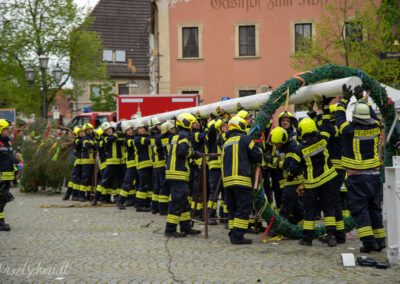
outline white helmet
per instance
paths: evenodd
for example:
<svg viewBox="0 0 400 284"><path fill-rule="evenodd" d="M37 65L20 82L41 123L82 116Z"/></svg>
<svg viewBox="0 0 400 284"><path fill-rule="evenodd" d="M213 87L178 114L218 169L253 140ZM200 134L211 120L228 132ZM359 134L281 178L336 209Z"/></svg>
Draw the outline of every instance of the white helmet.
<svg viewBox="0 0 400 284"><path fill-rule="evenodd" d="M132 128L132 124L128 121L122 121L121 124L121 128L123 133L127 132L125 131L128 130L130 128Z"/></svg>
<svg viewBox="0 0 400 284"><path fill-rule="evenodd" d="M110 124L111 128L113 128L115 130L117 127L117 123L113 121L111 121Z"/></svg>
<svg viewBox="0 0 400 284"><path fill-rule="evenodd" d="M164 122L161 126L161 133L164 134L171 129L171 125L173 128L173 123L172 125L170 121L168 121Z"/></svg>
<svg viewBox="0 0 400 284"><path fill-rule="evenodd" d="M364 102L357 102L357 103L354 108L353 113L353 121L357 121L363 124L374 124L375 122L375 120L371 118L370 107Z"/></svg>
<svg viewBox="0 0 400 284"><path fill-rule="evenodd" d="M155 126L162 123L161 122L158 118L159 117L152 117L150 120L150 125Z"/></svg>
<svg viewBox="0 0 400 284"><path fill-rule="evenodd" d="M110 123L108 122L104 122L101 124L101 129L102 127L103 131L107 130L107 129L112 127Z"/></svg>
<svg viewBox="0 0 400 284"><path fill-rule="evenodd" d="M140 120L136 122L133 127L134 127L134 130L136 130L140 127L145 127L145 126L142 120Z"/></svg>

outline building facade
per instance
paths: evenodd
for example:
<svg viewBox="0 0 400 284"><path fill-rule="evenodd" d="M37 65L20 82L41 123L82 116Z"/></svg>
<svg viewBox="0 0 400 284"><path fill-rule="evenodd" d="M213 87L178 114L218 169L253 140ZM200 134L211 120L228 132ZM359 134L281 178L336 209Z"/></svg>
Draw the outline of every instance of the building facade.
<svg viewBox="0 0 400 284"><path fill-rule="evenodd" d="M153 59L149 59L152 71L151 80L159 93L199 93L205 104L218 101L225 97L233 98L268 91L277 87L296 73L290 66L291 55L302 46L305 39L313 38L318 33L314 24L319 20L326 4L335 0L154 0L152 14L154 27L151 36L151 46Z"/></svg>
<svg viewBox="0 0 400 284"><path fill-rule="evenodd" d="M120 95L139 94L150 94L149 66L149 28L151 12L151 4L150 0L100 0L89 15L94 19L90 29L99 33L103 46L103 59L107 65L107 73L110 81L114 82L113 89L113 93ZM81 111L86 107L92 104L90 97L99 95L101 91L101 86L105 81L75 81L81 94L76 102L74 107L76 111Z"/></svg>

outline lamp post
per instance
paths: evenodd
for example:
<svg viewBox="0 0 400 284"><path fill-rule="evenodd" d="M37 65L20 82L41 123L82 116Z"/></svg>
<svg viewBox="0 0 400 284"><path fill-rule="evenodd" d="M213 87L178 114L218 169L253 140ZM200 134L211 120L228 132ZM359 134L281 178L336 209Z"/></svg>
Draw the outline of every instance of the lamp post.
<svg viewBox="0 0 400 284"><path fill-rule="evenodd" d="M40 90L42 98L42 118L47 119L47 94L49 86L46 76L47 76L47 72L49 60L49 57L45 55L41 55L38 57L39 61L40 78L41 84L41 90ZM35 80L36 74L35 70L31 65L25 69L25 76L27 81L33 84ZM57 83L62 79L63 72L59 65L57 64L53 71L54 78Z"/></svg>

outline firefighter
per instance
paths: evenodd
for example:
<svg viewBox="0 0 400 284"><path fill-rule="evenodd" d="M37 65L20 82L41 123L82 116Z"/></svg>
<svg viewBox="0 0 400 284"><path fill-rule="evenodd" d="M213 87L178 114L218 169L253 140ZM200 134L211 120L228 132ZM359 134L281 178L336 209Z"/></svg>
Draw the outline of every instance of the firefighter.
<svg viewBox="0 0 400 284"><path fill-rule="evenodd" d="M343 98L339 103L335 113L336 123L342 134L342 140L343 144L342 153L342 165L346 170L348 176L346 182L348 194L349 207L357 228L358 235L363 244L359 251L364 253L368 253L372 251L380 251L386 247L385 240L386 236L383 225L382 219L380 171L381 162L379 158L379 143L380 129L377 116L366 100L363 96L363 88L360 86L356 86L353 92L350 86L343 85ZM352 114L352 122L346 121L346 110L350 100L353 95L356 97L357 101Z"/></svg>
<svg viewBox="0 0 400 284"><path fill-rule="evenodd" d="M6 204L14 199L14 198L10 191L10 184L14 179L14 166L13 168L14 160L13 151L11 143L9 137L11 133L10 122L4 119L0 119L0 231L11 231L10 225L5 222L5 216L4 209Z"/></svg>
<svg viewBox="0 0 400 284"><path fill-rule="evenodd" d="M278 123L280 127L284 128L287 132L290 140L297 140L297 133L296 129L298 125L298 122L295 116L290 112L285 110L286 111L281 112L278 117Z"/></svg>
<svg viewBox="0 0 400 284"><path fill-rule="evenodd" d="M188 200L189 192L189 181L190 175L189 160L192 158L196 159L201 155L197 152L195 152L191 146L189 134L196 119L191 113L182 113L176 119L177 134L172 137L171 142L171 147L167 162L166 177L170 186L171 192L171 199L169 204L165 234L166 237L174 237L179 238L188 235L198 235L202 231L191 228L190 223L190 205ZM178 223L180 226L180 232L177 232Z"/></svg>
<svg viewBox="0 0 400 284"><path fill-rule="evenodd" d="M104 171L106 167L106 155L104 141L104 131L102 127L98 127L95 132L96 142L95 144L98 155L99 160L98 158L99 163L98 165L99 169L98 176L98 181L101 181L103 176L104 176ZM97 205L97 201L100 200L104 202L106 201L105 198L108 189L104 188L99 183L96 188L94 198L91 205L95 206Z"/></svg>
<svg viewBox="0 0 400 284"><path fill-rule="evenodd" d="M125 203L128 198L133 198L136 191L134 187L135 185L135 179L137 175L137 171L136 166L137 166L136 155L136 148L134 144L134 131L132 125L128 122L124 121L120 123L122 131L125 135L125 139L124 143L127 155L126 156L126 165L127 169L125 173L121 191L120 190L117 207L121 210L126 210Z"/></svg>
<svg viewBox="0 0 400 284"><path fill-rule="evenodd" d="M142 122L138 122L135 126L135 136L134 140L137 151L137 167L139 178L139 187L136 193L136 212L151 212L152 185L152 161L151 157L152 153L151 146L151 139L148 133L147 129Z"/></svg>
<svg viewBox="0 0 400 284"><path fill-rule="evenodd" d="M246 134L248 134L251 128L251 127L253 120L252 113L245 110L241 110L235 115L245 120L247 124L246 129Z"/></svg>
<svg viewBox="0 0 400 284"><path fill-rule="evenodd" d="M161 176L161 183L159 192L158 207L159 205L158 211L161 216L166 216L168 213L168 206L170 191L169 185L166 179L165 172L165 168L164 166ZM170 142L171 138L175 133L175 124L169 121L165 121L161 126L161 135L160 139L162 147L162 151L164 159L166 160L169 154L170 150Z"/></svg>
<svg viewBox="0 0 400 284"><path fill-rule="evenodd" d="M151 130L151 136L150 140L151 142L152 156L151 154L152 159L152 163L153 167L152 176L153 191L151 205L151 214L159 214L159 197L160 189L165 183L165 159L163 151L163 148L161 140L161 122L156 116L150 119L152 127Z"/></svg>
<svg viewBox="0 0 400 284"><path fill-rule="evenodd" d="M280 185L282 189L282 203L279 214L287 219L290 223L296 224L303 220L304 212L301 196L301 191L303 187L303 175L301 175L288 179L287 168L288 170L292 157L292 153L296 151L298 144L296 140L289 140L289 136L286 130L281 127L275 127L271 132L270 141L278 153L271 157L272 158L271 162L275 168L279 171L281 176Z"/></svg>
<svg viewBox="0 0 400 284"><path fill-rule="evenodd" d="M66 192L62 199L65 200L69 200L75 189L80 188L76 185L78 180L80 179L81 171L81 166L80 159L81 161L80 155L77 151L77 142L79 139L79 134L81 131L81 127L79 126L75 126L73 130L74 136L75 134L74 145L74 165L72 173L71 179L68 183L67 191Z"/></svg>
<svg viewBox="0 0 400 284"><path fill-rule="evenodd" d="M262 152L246 133L246 128L247 124L245 120L240 117L236 116L229 121L227 139L223 146L222 155L222 175L223 185L226 191L226 198L229 214L228 226L230 230L229 234L230 240L232 244L251 244L253 240L244 238L244 235L247 231L249 223L249 218L252 208L252 185L250 173L250 167L252 163L260 163L262 159Z"/></svg>
<svg viewBox="0 0 400 284"><path fill-rule="evenodd" d="M89 123L85 123L82 128L85 134L82 140L81 165L82 163L82 175L80 187L80 202L90 201L90 195L92 191L92 183L94 168L96 162L95 157L95 153L94 129L93 125Z"/></svg>
<svg viewBox="0 0 400 284"><path fill-rule="evenodd" d="M305 187L303 199L304 211L303 235L299 244L307 246L312 246L315 230L315 217L318 209L321 208L324 214L324 220L328 236L328 246L332 247L337 245L335 237L336 223L333 202L333 196L334 180L337 174L329 158L329 153L327 147L331 135L329 125L329 120L324 119L319 132L316 123L312 118L304 118L299 124L299 136L301 143L295 152L291 153L292 158L288 167L288 180L292 180L297 176L303 174Z"/></svg>
<svg viewBox="0 0 400 284"><path fill-rule="evenodd" d="M83 130L82 127L75 127L74 130L76 137L74 141L74 147L75 145L74 152L75 156L74 169L72 177L73 186L72 197L71 201L80 201L80 188L82 173L82 163L81 159L82 147L82 143L84 135L85 135Z"/></svg>
<svg viewBox="0 0 400 284"><path fill-rule="evenodd" d="M209 172L208 177L210 192L209 190L208 209L209 219L208 225L217 225L216 215L217 203L214 199L218 198L215 195L218 188L222 186L221 173L221 159L220 155L221 151L219 146L217 142L220 131L220 127L222 122L221 118L216 120L211 120L208 125L208 130L205 141L207 148L208 153L214 153L219 155L208 157L208 163Z"/></svg>
<svg viewBox="0 0 400 284"><path fill-rule="evenodd" d="M105 202L110 203L111 201L111 193L113 193L115 198L117 191L122 185L124 169L123 153L122 149L123 139L115 130L115 126L108 122L103 123L104 135L104 144L106 155L106 167L103 174L102 179L99 184L97 191L99 187L111 190L104 195ZM94 205L95 202L91 203Z"/></svg>

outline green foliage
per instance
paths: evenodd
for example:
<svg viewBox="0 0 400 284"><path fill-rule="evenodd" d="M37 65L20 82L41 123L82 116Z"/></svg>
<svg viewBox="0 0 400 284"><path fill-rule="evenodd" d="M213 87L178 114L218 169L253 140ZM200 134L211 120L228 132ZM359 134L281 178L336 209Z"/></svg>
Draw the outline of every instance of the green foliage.
<svg viewBox="0 0 400 284"><path fill-rule="evenodd" d="M390 22L385 20L387 18L392 19L398 17L399 9L395 12L391 13L388 17L385 16L390 9L383 9L380 13L374 1L370 0L362 1L362 6L358 0L340 0L326 4L324 11L319 22L315 23L316 35L314 39L307 43L309 47L297 52L292 56L291 63L292 67L299 71L308 70L323 65L332 63L350 66L363 70L367 73L376 78L379 82L394 86L400 83L400 70L398 60L381 60L379 56L381 52L396 51L400 51L400 46L394 46L390 36L392 29Z"/></svg>
<svg viewBox="0 0 400 284"><path fill-rule="evenodd" d="M45 139L44 134L47 128L47 122L43 120L39 119L34 124L30 125L27 131L27 139L23 142L21 150L24 166L21 174L20 187L22 192L37 192L39 189L46 190L60 191L62 185L64 181L68 181L71 175L72 169L72 164L69 158L71 151L70 146L74 139L67 136L56 137L50 133Z"/></svg>
<svg viewBox="0 0 400 284"><path fill-rule="evenodd" d="M53 103L57 92L69 82L71 78L83 80L104 79L106 75L105 65L102 61L102 47L100 38L98 34L87 29L91 23L91 19L83 20L83 11L77 7L73 0L0 0L0 96L5 99L0 101L0 107L16 107L18 112L28 115L32 113L41 114L42 97L41 90L45 93L48 107ZM50 58L48 71L44 72L38 68L38 55L46 55ZM36 71L35 82L31 85L26 81L24 70L31 65ZM60 82L56 82L51 70L58 64L64 72L64 76Z"/></svg>
<svg viewBox="0 0 400 284"><path fill-rule="evenodd" d="M115 86L115 82L106 82L106 83L99 85L100 89L100 93L96 96L92 94L90 98L93 102L93 106L92 107L93 111L115 111L116 107L116 98L117 94L115 94L112 92Z"/></svg>

